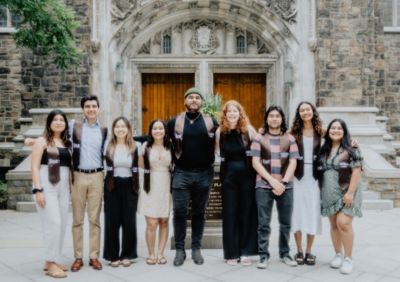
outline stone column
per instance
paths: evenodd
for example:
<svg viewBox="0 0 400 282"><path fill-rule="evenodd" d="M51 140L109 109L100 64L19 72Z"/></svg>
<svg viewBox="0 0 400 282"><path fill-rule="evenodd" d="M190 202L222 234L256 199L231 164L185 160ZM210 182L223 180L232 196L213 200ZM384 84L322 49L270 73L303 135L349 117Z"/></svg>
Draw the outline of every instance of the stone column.
<svg viewBox="0 0 400 282"><path fill-rule="evenodd" d="M236 46L235 41L236 43L235 36L234 27L231 25L227 25L226 32L226 44L225 49L226 47L226 55L231 55L235 54L236 49L235 46Z"/></svg>
<svg viewBox="0 0 400 282"><path fill-rule="evenodd" d="M189 24L183 26L182 37L182 45L183 53L186 55L190 55L192 54L192 50L190 44L190 43L192 36L192 30L190 25Z"/></svg>
<svg viewBox="0 0 400 282"><path fill-rule="evenodd" d="M172 51L171 53L175 55L179 55L182 54L182 28L179 24L178 26L175 26L172 30L171 41L172 47Z"/></svg>

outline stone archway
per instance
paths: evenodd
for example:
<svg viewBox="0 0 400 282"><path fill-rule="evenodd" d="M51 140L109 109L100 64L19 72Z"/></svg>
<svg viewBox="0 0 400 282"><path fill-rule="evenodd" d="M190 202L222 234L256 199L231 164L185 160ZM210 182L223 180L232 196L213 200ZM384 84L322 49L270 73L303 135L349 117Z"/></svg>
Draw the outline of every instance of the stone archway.
<svg viewBox="0 0 400 282"><path fill-rule="evenodd" d="M284 88L284 65L288 62L293 62L296 58L300 43L295 33L298 4L293 0L282 1L238 0L229 1L223 0L217 1L150 1L114 0L111 4L111 12L106 18L111 24L110 35L102 41L107 48L107 52L101 49L97 61L104 68L94 79L99 82L99 91L103 91L104 104L110 105L107 115L111 116L116 109L129 116L140 132L141 106L141 73L164 72L186 72L193 73L195 77L195 84L205 92L211 92L213 87L213 73L218 72L233 72L266 73L268 104L282 104L288 111L291 107L288 102L293 94ZM162 49L163 36L169 34L173 44L171 54L165 54ZM243 53L236 52L235 38L239 34L243 36L247 51ZM122 66L123 84L115 84L116 66ZM109 81L104 80L108 72ZM309 65L313 65L312 59ZM203 39L208 36L208 40Z"/></svg>

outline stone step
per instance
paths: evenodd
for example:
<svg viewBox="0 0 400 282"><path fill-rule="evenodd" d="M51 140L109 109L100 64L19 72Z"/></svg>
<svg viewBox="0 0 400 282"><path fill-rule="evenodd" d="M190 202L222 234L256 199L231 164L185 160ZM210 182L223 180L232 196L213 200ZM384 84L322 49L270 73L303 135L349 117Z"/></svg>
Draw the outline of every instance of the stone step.
<svg viewBox="0 0 400 282"><path fill-rule="evenodd" d="M363 210L389 210L393 209L393 201L391 200L384 200L378 199L380 200L363 200L362 206Z"/></svg>
<svg viewBox="0 0 400 282"><path fill-rule="evenodd" d="M372 191L362 191L362 199L365 200L379 200L380 198L380 194L378 192Z"/></svg>
<svg viewBox="0 0 400 282"><path fill-rule="evenodd" d="M32 201L20 201L16 203L16 211L21 212L30 212L28 213L36 212L36 206L34 202Z"/></svg>
<svg viewBox="0 0 400 282"><path fill-rule="evenodd" d="M30 213L37 212L37 211L36 207L35 202L31 201L18 201L16 204L16 211L21 212L25 212ZM73 211L72 210L72 207L70 202L69 208L69 212Z"/></svg>

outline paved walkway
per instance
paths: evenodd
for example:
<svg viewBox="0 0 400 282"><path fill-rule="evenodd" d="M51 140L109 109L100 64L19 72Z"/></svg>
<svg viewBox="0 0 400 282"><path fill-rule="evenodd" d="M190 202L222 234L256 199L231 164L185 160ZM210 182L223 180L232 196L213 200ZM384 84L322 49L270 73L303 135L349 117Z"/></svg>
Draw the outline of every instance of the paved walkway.
<svg viewBox="0 0 400 282"><path fill-rule="evenodd" d="M273 223L271 243L271 264L267 270L259 270L254 265L246 267L239 266L229 266L224 263L222 257L222 250L203 250L205 264L201 266L195 265L190 258L190 251L186 251L189 256L185 263L182 267L174 267L172 263L174 252L169 250L165 253L169 264L152 266L146 265L144 260L147 254L144 238L144 232L145 224L142 216L138 215L139 249L139 260L130 267L111 268L103 261L104 267L102 271L95 271L86 265L88 260L84 260L85 266L79 273L68 272L68 277L62 281L170 281L177 282L212 281L308 281L400 281L400 209L395 209L388 211L364 211L364 217L360 219L355 219L354 225L356 234L354 254L355 270L350 276L341 275L337 270L330 269L328 263L333 255L329 234L329 222L324 218L323 227L323 235L316 237L314 252L317 256L317 266L299 266L295 268L289 268L278 261L277 238L278 229L276 219ZM38 215L34 213L20 213L12 211L0 211L0 281L55 281L45 276L41 269L44 263L41 259L42 253L41 229ZM64 256L61 263L69 266L73 262L72 239L68 230L64 249ZM70 220L68 229L71 230L71 220ZM87 230L84 238L88 238ZM85 249L85 255L89 250ZM258 258L254 257L254 263Z"/></svg>

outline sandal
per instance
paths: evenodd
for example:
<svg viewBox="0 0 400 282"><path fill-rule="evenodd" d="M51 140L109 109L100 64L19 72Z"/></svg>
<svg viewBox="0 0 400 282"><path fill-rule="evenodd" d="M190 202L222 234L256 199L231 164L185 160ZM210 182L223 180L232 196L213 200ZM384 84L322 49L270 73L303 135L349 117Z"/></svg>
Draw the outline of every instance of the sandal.
<svg viewBox="0 0 400 282"><path fill-rule="evenodd" d="M159 257L157 261L157 263L162 265L167 263L167 261L165 257L163 256L161 257Z"/></svg>
<svg viewBox="0 0 400 282"><path fill-rule="evenodd" d="M315 265L316 261L316 256L311 254L312 253L306 253L305 260L305 264L310 265Z"/></svg>
<svg viewBox="0 0 400 282"><path fill-rule="evenodd" d="M297 263L299 265L304 265L305 262L303 252L298 252L294 257L294 259Z"/></svg>
<svg viewBox="0 0 400 282"><path fill-rule="evenodd" d="M67 277L66 273L60 268L56 265L52 266L47 267L50 269L45 273L45 274L53 278L63 278Z"/></svg>
<svg viewBox="0 0 400 282"><path fill-rule="evenodd" d="M146 264L151 265L155 265L157 262L158 261L154 258L149 257L147 258L146 259Z"/></svg>
<svg viewBox="0 0 400 282"><path fill-rule="evenodd" d="M69 270L68 269L66 266L56 263L55 263L57 266L58 267L65 272ZM47 272L48 271L48 267L47 262L43 268L43 271Z"/></svg>

